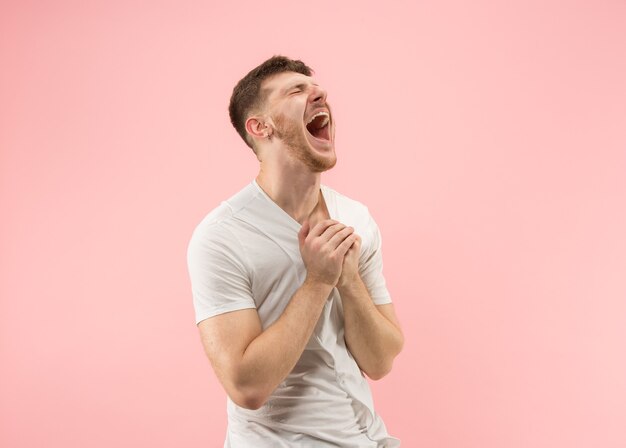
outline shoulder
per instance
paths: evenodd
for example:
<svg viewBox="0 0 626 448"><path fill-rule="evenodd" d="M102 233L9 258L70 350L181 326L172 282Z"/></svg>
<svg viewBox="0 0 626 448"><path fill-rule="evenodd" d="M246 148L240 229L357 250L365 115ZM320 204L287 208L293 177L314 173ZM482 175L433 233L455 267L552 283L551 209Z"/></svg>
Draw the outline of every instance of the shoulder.
<svg viewBox="0 0 626 448"><path fill-rule="evenodd" d="M357 200L347 196L326 185L322 185L325 197L330 199L339 214L356 218L369 218L370 214L367 206L363 203Z"/></svg>
<svg viewBox="0 0 626 448"><path fill-rule="evenodd" d="M322 185L325 196L331 202L330 206L335 210L338 220L346 224L362 230L369 230L376 225L373 217L370 212L369 208L362 202L356 199L347 196L326 185Z"/></svg>
<svg viewBox="0 0 626 448"><path fill-rule="evenodd" d="M364 246L367 250L378 246L380 237L378 227L367 206L360 201L346 196L327 186L323 185L325 195L329 200L331 209L334 209L336 218L341 222L347 225L354 227L355 231L363 238Z"/></svg>
<svg viewBox="0 0 626 448"><path fill-rule="evenodd" d="M204 247L208 245L217 245L222 246L224 250L232 249L238 245L237 230L237 216L255 196L255 191L248 185L225 201L222 201L219 205L208 212L194 228L189 243L190 249L197 246Z"/></svg>

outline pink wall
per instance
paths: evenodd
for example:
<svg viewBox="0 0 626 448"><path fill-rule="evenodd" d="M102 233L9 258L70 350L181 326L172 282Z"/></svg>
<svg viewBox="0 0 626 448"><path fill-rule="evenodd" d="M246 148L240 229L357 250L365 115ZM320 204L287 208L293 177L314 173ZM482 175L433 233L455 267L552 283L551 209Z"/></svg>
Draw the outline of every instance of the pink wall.
<svg viewBox="0 0 626 448"><path fill-rule="evenodd" d="M192 229L209 210L256 176L256 160L230 126L226 110L232 86L249 69L275 53L301 58L315 69L337 115L338 165L322 182L368 204L383 232L386 275L408 342L391 375L373 385L377 409L405 447L454 448L626 447L626 56L626 4L622 1L564 1L302 2L287 1L234 3L106 1L2 2L0 14L0 447L214 447L222 445L225 428L225 397L203 353L194 320L185 256Z"/></svg>

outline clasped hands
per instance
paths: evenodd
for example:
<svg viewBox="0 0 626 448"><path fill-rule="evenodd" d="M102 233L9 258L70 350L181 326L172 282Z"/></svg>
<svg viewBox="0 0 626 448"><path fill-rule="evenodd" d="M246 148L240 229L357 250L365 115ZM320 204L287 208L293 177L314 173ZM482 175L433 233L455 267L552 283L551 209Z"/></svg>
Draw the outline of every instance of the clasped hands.
<svg viewBox="0 0 626 448"><path fill-rule="evenodd" d="M339 288L349 285L358 278L358 266L361 244L361 238L354 232L354 228L345 225L335 220L328 219L320 222L311 227L308 221L304 222L298 234L300 252L307 271L307 278L316 281Z"/></svg>

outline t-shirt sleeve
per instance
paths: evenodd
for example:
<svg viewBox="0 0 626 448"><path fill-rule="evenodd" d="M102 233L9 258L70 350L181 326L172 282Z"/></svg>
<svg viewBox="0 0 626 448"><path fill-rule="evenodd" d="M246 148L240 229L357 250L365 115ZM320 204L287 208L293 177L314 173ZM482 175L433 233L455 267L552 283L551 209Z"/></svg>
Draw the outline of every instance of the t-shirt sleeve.
<svg viewBox="0 0 626 448"><path fill-rule="evenodd" d="M244 309L256 307L252 294L250 277L245 265L245 256L242 246L230 232L213 225L195 229L188 245L187 256L188 270L191 282L196 324L205 319L223 313Z"/></svg>
<svg viewBox="0 0 626 448"><path fill-rule="evenodd" d="M390 294L386 286L386 282L383 273L382 243L382 239L380 231L375 221L370 214L368 228L369 242L362 252L361 256L359 269L361 277L368 290L373 301L377 305L387 304L392 302Z"/></svg>

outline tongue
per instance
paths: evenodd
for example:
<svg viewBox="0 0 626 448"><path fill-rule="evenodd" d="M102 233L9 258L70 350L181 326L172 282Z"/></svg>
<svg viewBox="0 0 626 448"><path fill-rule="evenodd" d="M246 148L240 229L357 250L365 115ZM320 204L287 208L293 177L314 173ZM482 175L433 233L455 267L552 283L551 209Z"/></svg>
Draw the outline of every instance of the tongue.
<svg viewBox="0 0 626 448"><path fill-rule="evenodd" d="M327 128L328 130L328 125L321 127L322 123L327 119L323 116L317 116L312 122L307 125L307 129L311 135L317 138L322 139L328 140L328 135Z"/></svg>
<svg viewBox="0 0 626 448"><path fill-rule="evenodd" d="M323 139L327 140L328 139L326 129L327 131L327 125L326 127L318 129L313 129L310 133L315 137L319 139Z"/></svg>

